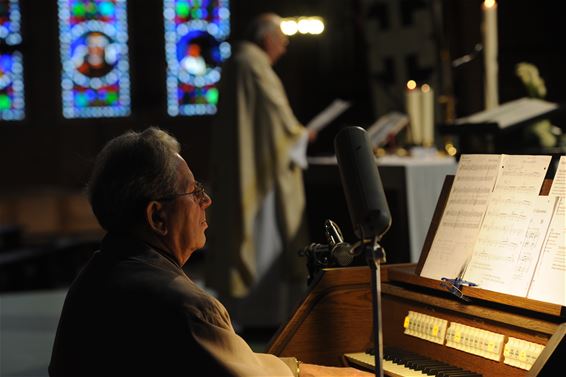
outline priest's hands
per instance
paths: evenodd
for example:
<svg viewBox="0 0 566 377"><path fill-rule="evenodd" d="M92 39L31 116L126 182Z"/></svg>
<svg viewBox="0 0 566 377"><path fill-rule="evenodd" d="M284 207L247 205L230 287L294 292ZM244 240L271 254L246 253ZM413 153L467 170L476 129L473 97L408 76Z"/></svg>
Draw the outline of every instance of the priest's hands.
<svg viewBox="0 0 566 377"><path fill-rule="evenodd" d="M317 136L318 132L313 130L308 130L308 139L309 143L310 143L314 142L317 138Z"/></svg>

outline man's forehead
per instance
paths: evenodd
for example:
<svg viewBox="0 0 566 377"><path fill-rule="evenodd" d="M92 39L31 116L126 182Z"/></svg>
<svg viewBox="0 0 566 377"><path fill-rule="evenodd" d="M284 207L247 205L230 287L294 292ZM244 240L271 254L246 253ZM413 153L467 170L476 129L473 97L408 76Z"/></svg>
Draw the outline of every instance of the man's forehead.
<svg viewBox="0 0 566 377"><path fill-rule="evenodd" d="M188 166L187 162L177 153L176 155L177 161L177 168L179 181L187 185L193 182L194 181L194 177L192 172Z"/></svg>

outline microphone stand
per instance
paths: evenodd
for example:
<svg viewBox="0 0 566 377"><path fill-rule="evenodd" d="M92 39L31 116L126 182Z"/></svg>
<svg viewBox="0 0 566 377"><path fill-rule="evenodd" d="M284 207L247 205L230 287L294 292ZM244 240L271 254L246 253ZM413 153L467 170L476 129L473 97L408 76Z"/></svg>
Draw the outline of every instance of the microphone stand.
<svg viewBox="0 0 566 377"><path fill-rule="evenodd" d="M381 290L380 267L380 263L385 261L385 251L382 246L378 243L378 237L375 238L372 244L368 243L364 244L364 251L366 256L366 260L371 271L372 306L374 337L374 362L375 368L374 372L376 377L383 377L383 364L382 366L383 354L382 327L381 304Z"/></svg>

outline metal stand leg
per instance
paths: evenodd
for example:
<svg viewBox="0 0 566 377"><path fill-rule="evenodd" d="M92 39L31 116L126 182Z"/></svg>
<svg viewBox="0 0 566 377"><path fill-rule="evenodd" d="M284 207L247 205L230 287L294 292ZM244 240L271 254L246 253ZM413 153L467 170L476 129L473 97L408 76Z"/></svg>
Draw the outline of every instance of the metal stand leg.
<svg viewBox="0 0 566 377"><path fill-rule="evenodd" d="M383 377L383 367L382 363L383 357L382 327L381 304L381 292L380 269L380 260L382 260L384 256L383 249L379 244L365 246L370 250L366 250L366 258L369 266L372 272L371 284L372 292L372 308L373 318L375 358L375 377Z"/></svg>

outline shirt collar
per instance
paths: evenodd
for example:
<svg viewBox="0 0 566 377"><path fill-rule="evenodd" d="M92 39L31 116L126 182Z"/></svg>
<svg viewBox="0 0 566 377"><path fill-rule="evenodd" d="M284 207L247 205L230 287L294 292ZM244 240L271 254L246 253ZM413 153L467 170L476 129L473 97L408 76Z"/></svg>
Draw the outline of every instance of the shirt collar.
<svg viewBox="0 0 566 377"><path fill-rule="evenodd" d="M149 252L155 252L159 254L175 265L176 267L181 268L181 266L175 257L170 253L146 242L127 234L122 234L108 233L103 239L101 245L101 250L121 255L137 255L146 254Z"/></svg>

